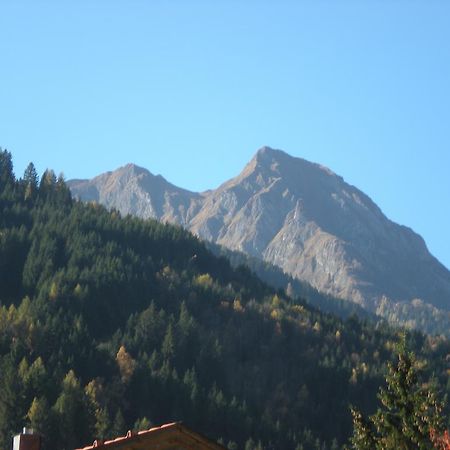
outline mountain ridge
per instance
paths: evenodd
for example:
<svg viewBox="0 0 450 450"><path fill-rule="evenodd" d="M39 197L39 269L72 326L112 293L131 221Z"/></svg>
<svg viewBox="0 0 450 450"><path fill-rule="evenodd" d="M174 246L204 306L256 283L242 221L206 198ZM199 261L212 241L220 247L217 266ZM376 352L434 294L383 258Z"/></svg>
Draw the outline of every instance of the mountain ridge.
<svg viewBox="0 0 450 450"><path fill-rule="evenodd" d="M201 238L274 264L287 273L328 295L355 302L373 312L378 312L384 304L410 303L418 299L445 311L450 309L450 272L429 251L422 237L409 228L391 221L367 195L325 166L292 156L281 150L262 146L237 176L221 184L218 188L199 193L184 190L166 181L141 182L144 178L154 180L156 176L139 171L138 175L116 171L107 174L109 184L101 175L89 181L68 183L74 195L84 200L90 200L89 191L93 186L101 193L96 200L108 207L118 208L122 213L154 218L183 226Z"/></svg>

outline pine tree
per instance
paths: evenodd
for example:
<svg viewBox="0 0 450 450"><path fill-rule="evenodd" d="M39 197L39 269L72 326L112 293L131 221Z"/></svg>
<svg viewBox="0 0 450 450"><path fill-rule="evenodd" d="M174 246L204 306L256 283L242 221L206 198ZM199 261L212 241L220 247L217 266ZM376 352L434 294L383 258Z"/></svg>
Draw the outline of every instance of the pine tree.
<svg viewBox="0 0 450 450"><path fill-rule="evenodd" d="M30 425L32 429L39 433L44 439L50 440L51 436L54 431L52 427L53 426L52 419L52 412L45 397L36 398L35 397L28 411L27 416Z"/></svg>
<svg viewBox="0 0 450 450"><path fill-rule="evenodd" d="M134 432L135 431L139 431L148 430L151 426L152 425L150 421L147 417L144 416L143 418L137 419L133 427Z"/></svg>
<svg viewBox="0 0 450 450"><path fill-rule="evenodd" d="M62 384L62 391L55 404L53 410L57 418L58 423L60 444L59 447L67 450L78 446L92 439L95 425L95 417L91 402L77 379L73 370L70 370L65 377Z"/></svg>
<svg viewBox="0 0 450 450"><path fill-rule="evenodd" d="M167 328L165 336L162 343L161 352L163 356L166 360L170 360L173 356L175 352L175 339L172 325L170 322Z"/></svg>
<svg viewBox="0 0 450 450"><path fill-rule="evenodd" d="M116 413L113 423L111 431L111 437L116 438L116 437L124 435L126 432L126 425L124 417L122 412L120 408L119 408Z"/></svg>
<svg viewBox="0 0 450 450"><path fill-rule="evenodd" d="M107 408L99 408L95 410L95 435L97 438L104 439L108 437L108 434L111 428L111 423L108 412Z"/></svg>
<svg viewBox="0 0 450 450"><path fill-rule="evenodd" d="M50 195L54 193L57 180L54 171L52 170L47 169L43 174L40 181L39 190L39 195L45 198L49 197Z"/></svg>
<svg viewBox="0 0 450 450"><path fill-rule="evenodd" d="M419 377L418 364L413 353L406 349L405 338L399 346L397 365L388 364L388 373L386 377L386 388L381 388L379 396L382 406L376 413L367 419L356 409L352 409L354 432L351 441L353 448L357 450L397 450L430 449L434 448L430 437L432 432L443 432L443 419L442 415L443 403L438 400L436 393L432 386L421 384Z"/></svg>
<svg viewBox="0 0 450 450"><path fill-rule="evenodd" d="M6 186L14 184L15 180L13 169L12 157L11 153L6 150L2 150L0 147L0 192L1 194Z"/></svg>
<svg viewBox="0 0 450 450"><path fill-rule="evenodd" d="M22 182L24 187L24 199L32 198L38 190L38 175L34 163L30 162L24 172L23 178Z"/></svg>
<svg viewBox="0 0 450 450"><path fill-rule="evenodd" d="M0 360L0 448L9 448L11 436L23 427L22 417L26 412L26 408L22 394L23 390L22 380L17 375L17 370L15 366L15 362L12 357L5 357Z"/></svg>

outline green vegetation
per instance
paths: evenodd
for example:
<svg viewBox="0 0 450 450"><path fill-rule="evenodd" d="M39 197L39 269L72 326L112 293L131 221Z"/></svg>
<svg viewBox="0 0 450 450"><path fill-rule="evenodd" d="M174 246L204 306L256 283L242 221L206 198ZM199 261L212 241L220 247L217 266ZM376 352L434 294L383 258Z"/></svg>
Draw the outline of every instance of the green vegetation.
<svg viewBox="0 0 450 450"><path fill-rule="evenodd" d="M417 449L424 450L436 448L433 435L441 436L444 434L443 403L439 401L432 385L428 386L419 380L420 366L413 353L407 350L404 342L401 342L398 356L398 360L396 365L389 363L389 370L386 379L387 387L380 390L379 398L383 406L367 420L357 409L352 410L354 429L352 444L356 450L409 450Z"/></svg>
<svg viewBox="0 0 450 450"><path fill-rule="evenodd" d="M343 300L326 294L320 293L310 285L299 280L284 272L281 268L260 259L253 257L241 252L233 251L227 248L211 242L204 243L215 255L226 257L230 262L233 267L246 266L262 280L271 286L277 289L282 289L291 298L299 297L307 299L308 303L320 310L340 317L346 319L353 315L370 320L375 324L384 320L355 303ZM446 325L445 321L442 325Z"/></svg>
<svg viewBox="0 0 450 450"><path fill-rule="evenodd" d="M320 293L313 287L287 274L280 268L260 259L252 257L240 252L233 251L213 243L207 242L207 247L215 254L226 257L234 267L244 265L250 268L261 280L278 289L283 289L291 297L299 296L307 299L309 303L323 311L336 315L345 319L352 315L356 315L361 318L370 320L375 324L383 320L397 326L404 326L410 329L417 329L433 335L438 334L450 338L450 315L448 311L439 309L418 299L408 302L392 303L385 299L381 301L376 310L372 313L357 304Z"/></svg>
<svg viewBox="0 0 450 450"><path fill-rule="evenodd" d="M293 299L263 283L245 267L233 268L225 258L215 256L196 238L181 228L126 216L93 204L74 202L62 178L47 170L39 180L31 164L21 180L14 176L10 152L0 152L0 448L9 449L11 436L27 423L43 433L46 450L67 450L93 442L94 437L104 438L174 420L183 420L187 425L236 449L339 449L353 432L349 403L370 415L376 409L376 393L398 337L388 326L358 320L353 316L344 320L317 311L302 300ZM444 361L450 350L448 341L411 332L408 341L415 353L430 360L427 370L434 373L442 387L448 378Z"/></svg>

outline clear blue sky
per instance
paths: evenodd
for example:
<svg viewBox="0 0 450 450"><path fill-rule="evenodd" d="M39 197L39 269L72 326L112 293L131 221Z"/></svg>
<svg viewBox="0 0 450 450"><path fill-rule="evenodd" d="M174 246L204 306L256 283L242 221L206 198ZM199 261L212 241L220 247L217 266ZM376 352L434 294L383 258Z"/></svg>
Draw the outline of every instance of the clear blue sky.
<svg viewBox="0 0 450 450"><path fill-rule="evenodd" d="M132 161L178 185L193 190L211 189L238 173L259 147L268 145L326 165L372 197L390 218L415 230L424 237L432 253L450 268L450 1L362 1L236 1L153 1L113 0L41 1L2 0L0 4L0 146L12 151L18 176L31 159L41 173L47 166L71 178L87 178Z"/></svg>

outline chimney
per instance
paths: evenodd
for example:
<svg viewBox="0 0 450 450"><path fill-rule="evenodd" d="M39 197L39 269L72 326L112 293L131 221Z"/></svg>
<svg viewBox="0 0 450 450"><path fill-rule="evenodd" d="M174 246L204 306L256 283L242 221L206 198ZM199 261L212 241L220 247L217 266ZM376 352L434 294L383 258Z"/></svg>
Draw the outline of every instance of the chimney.
<svg viewBox="0 0 450 450"><path fill-rule="evenodd" d="M13 450L41 450L41 436L34 433L33 429L24 427L22 433L14 436L13 441Z"/></svg>

